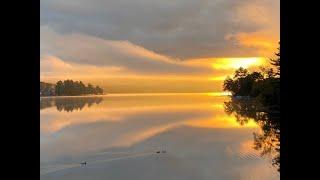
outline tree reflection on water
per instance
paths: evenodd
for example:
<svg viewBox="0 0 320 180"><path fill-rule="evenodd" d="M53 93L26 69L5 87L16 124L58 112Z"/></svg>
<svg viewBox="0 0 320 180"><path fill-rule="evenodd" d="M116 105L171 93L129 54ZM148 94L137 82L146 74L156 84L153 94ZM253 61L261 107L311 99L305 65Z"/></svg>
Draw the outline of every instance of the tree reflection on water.
<svg viewBox="0 0 320 180"><path fill-rule="evenodd" d="M61 112L62 111L71 112L75 110L82 110L86 105L89 107L94 104L98 104L102 102L103 98L101 97L60 97L58 98L46 98L40 99L40 110L54 106L56 106L57 110Z"/></svg>
<svg viewBox="0 0 320 180"><path fill-rule="evenodd" d="M261 156L266 156L270 155L272 158L272 163L277 169L280 173L280 109L278 106L268 107L262 105L259 101L253 100L241 100L232 98L229 102L225 102L225 112L230 115L235 115L237 122L241 125L247 124L249 120L253 120L261 127L262 133L253 133L254 143L254 149L255 149L261 152Z"/></svg>

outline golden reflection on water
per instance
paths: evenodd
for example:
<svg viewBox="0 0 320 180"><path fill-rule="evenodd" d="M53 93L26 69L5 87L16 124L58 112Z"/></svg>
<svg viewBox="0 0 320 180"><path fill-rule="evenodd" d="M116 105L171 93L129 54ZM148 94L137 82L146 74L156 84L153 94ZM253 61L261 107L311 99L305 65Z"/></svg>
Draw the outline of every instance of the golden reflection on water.
<svg viewBox="0 0 320 180"><path fill-rule="evenodd" d="M252 147L252 133L259 130L259 126L253 121L241 126L234 116L226 114L224 110L224 102L231 98L222 93L181 93L177 94L120 94L92 97L74 97L44 98L40 100L41 106L40 114L41 120L40 126L41 134L40 138L41 164L62 161L68 164L68 158L72 159L121 147L121 151L130 152L134 150L138 152L153 151L165 147L171 156L187 164L192 162L195 169L203 169L201 173L210 179L217 177L242 177L241 170L248 168L262 168L254 176L258 177L263 173L267 175L274 171L263 168L268 165L261 161ZM217 174L223 172L218 169L230 169L230 174ZM193 157L201 157L208 160L202 161ZM269 180L278 178L265 178ZM217 163L222 167L217 168ZM214 170L211 166L216 167Z"/></svg>
<svg viewBox="0 0 320 180"><path fill-rule="evenodd" d="M64 111L58 112L56 107L53 106L47 109L41 110L40 114L49 117L41 122L41 131L44 133L53 133L66 127L81 124L98 122L103 121L123 121L134 115L141 115L146 114L146 116L153 113L157 113L164 115L167 113L180 113L191 114L183 121L179 121L179 123L174 125L187 125L196 127L211 128L256 128L258 126L253 120L242 126L237 122L234 116L230 116L225 113L223 102L230 98L222 95L228 94L223 92L221 93L201 93L197 94L187 93L172 94L174 93L156 94L116 94L103 96L103 100L101 103L83 107L81 110L76 110L72 112L68 112ZM200 118L201 114L205 114L207 118ZM80 97L67 97L70 98L82 98Z"/></svg>
<svg viewBox="0 0 320 180"><path fill-rule="evenodd" d="M234 117L232 117L218 116L213 119L201 120L195 120L187 121L186 124L191 126L205 128L256 128L259 126L253 121L255 120L250 120L247 124L243 125L241 125L237 122L235 121Z"/></svg>

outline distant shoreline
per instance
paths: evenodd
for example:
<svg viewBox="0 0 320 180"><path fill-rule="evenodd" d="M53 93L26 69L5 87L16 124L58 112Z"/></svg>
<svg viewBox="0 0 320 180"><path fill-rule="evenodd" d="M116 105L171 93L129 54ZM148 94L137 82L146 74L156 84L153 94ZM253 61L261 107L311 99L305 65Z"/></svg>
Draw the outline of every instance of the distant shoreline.
<svg viewBox="0 0 320 180"><path fill-rule="evenodd" d="M101 95L71 95L73 96L69 95L71 96L66 95L60 96L52 95L54 96L40 96L40 98L57 98L62 97L60 98L67 97L93 97L104 96L108 94L103 94Z"/></svg>
<svg viewBox="0 0 320 180"><path fill-rule="evenodd" d="M195 92L187 93L177 92L171 93L172 92L167 93L166 92L162 93L113 93L98 95L85 95L67 96L40 96L40 98L55 98L72 97L92 97L107 96L111 97L124 96L155 96L153 95L159 96L164 95L162 96L169 95L176 95L201 94L211 96L229 96L231 95L226 92Z"/></svg>

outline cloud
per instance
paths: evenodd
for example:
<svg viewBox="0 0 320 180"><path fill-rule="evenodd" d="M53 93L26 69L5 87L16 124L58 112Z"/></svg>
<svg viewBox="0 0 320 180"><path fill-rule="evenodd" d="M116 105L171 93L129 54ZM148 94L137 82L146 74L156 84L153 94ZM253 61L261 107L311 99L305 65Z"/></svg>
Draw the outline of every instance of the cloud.
<svg viewBox="0 0 320 180"><path fill-rule="evenodd" d="M251 48L255 48L257 52L261 55L266 57L270 57L272 52L273 54L278 47L278 45L279 39L269 31L263 31L263 32L243 33L229 34L224 37L228 40L235 40L239 44L242 46Z"/></svg>
<svg viewBox="0 0 320 180"><path fill-rule="evenodd" d="M40 77L42 81L51 82L55 83L58 80L70 79L99 84L110 92L118 93L121 92L204 92L219 91L222 86L222 82L226 76L232 74L235 68L242 66L247 67L254 66L259 58L209 58L182 60L159 54L127 41L123 41L107 40L79 33L63 34L58 33L45 26L40 27L41 35Z"/></svg>
<svg viewBox="0 0 320 180"><path fill-rule="evenodd" d="M156 53L176 58L184 59L206 57L212 57L261 56L261 51L262 46L249 46L242 44L243 40L236 38L224 38L231 35L236 36L240 33L248 34L260 32L271 31L273 39L274 36L277 42L279 38L279 10L280 4L279 0L262 0L258 1L252 0L201 0L197 1L191 0L163 0L159 1L141 0L109 0L107 1L95 0L88 1L84 0L71 0L67 1L57 0L41 0L41 25L49 27L60 33L79 33L106 40L127 41Z"/></svg>
<svg viewBox="0 0 320 180"><path fill-rule="evenodd" d="M124 69L120 67L114 67L110 66L106 67L99 67L92 65L76 64L72 63L68 63L54 56L45 55L41 57L40 70L41 68L41 76L47 78L51 78L49 77L55 78L59 77L63 79L75 77L80 78L78 77L93 78L100 78L105 76L109 74L119 74L124 71Z"/></svg>
<svg viewBox="0 0 320 180"><path fill-rule="evenodd" d="M204 68L193 67L185 64L180 60L165 56L154 52L126 41L107 40L78 33L64 34L60 34L53 31L47 27L40 27L41 35L41 54L43 57L54 56L61 61L67 62L65 63L60 62L60 65L56 60L52 66L62 66L67 69L67 63L73 63L73 65L79 64L86 65L92 65L100 67L104 66L121 68L126 70L126 73L145 74L153 75L154 74L177 74L208 73L213 71L210 67ZM47 68L43 68L42 71L46 71Z"/></svg>
<svg viewBox="0 0 320 180"><path fill-rule="evenodd" d="M251 66L251 61L245 62L243 58L262 57L270 57L276 49L279 41L279 10L280 4L278 0L241 0L237 1L231 0L163 0L159 1L145 0L110 0L106 1L96 0L71 0L67 1L57 0L41 0L40 36L41 58L41 79L53 82L59 79L85 79L105 86L109 91L120 92L126 92L130 89L135 89L134 92L164 88L164 91L170 91L174 89L204 92L222 87L221 82L227 75L231 75L235 67L244 66ZM236 62L229 58L240 58Z"/></svg>

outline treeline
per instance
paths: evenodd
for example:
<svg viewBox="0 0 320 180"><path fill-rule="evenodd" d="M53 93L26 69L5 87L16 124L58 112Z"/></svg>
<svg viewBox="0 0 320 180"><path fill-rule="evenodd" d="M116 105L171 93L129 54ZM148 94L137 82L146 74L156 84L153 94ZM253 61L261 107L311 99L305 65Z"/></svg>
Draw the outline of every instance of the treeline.
<svg viewBox="0 0 320 180"><path fill-rule="evenodd" d="M277 58L273 59L270 59L270 64L275 68L261 68L260 71L252 72L250 73L247 69L241 68L236 70L233 77L229 77L225 80L223 85L223 89L232 93L233 96L248 96L254 98L256 98L266 106L280 106L280 48L278 48L278 53L275 54Z"/></svg>
<svg viewBox="0 0 320 180"><path fill-rule="evenodd" d="M40 95L43 96L51 96L55 95L55 85L53 84L42 82L40 82Z"/></svg>
<svg viewBox="0 0 320 180"><path fill-rule="evenodd" d="M93 86L90 82L87 86L81 81L66 80L62 81L61 80L56 83L57 84L52 84L41 82L40 83L40 95L43 96L69 96L84 95L95 94L93 95L103 94L103 89L98 86Z"/></svg>
<svg viewBox="0 0 320 180"><path fill-rule="evenodd" d="M67 95L69 96L80 95L93 94L97 95L98 94L103 94L103 89L98 86L94 87L93 85L89 83L88 86L84 85L82 81L78 81L68 80L62 81L61 80L57 82L55 88L55 94L58 96L63 96Z"/></svg>
<svg viewBox="0 0 320 180"><path fill-rule="evenodd" d="M229 114L234 114L237 121L241 125L248 123L251 118L261 127L262 133L254 133L254 149L259 150L262 156L267 155L272 155L272 162L277 168L280 173L280 48L279 48L274 59L270 59L271 68L262 68L258 71L250 72L246 69L242 68L237 69L232 77L228 77L224 82L223 89L232 93L233 97L229 102L225 102L225 111ZM237 98L237 95L241 97L245 96L250 98Z"/></svg>

